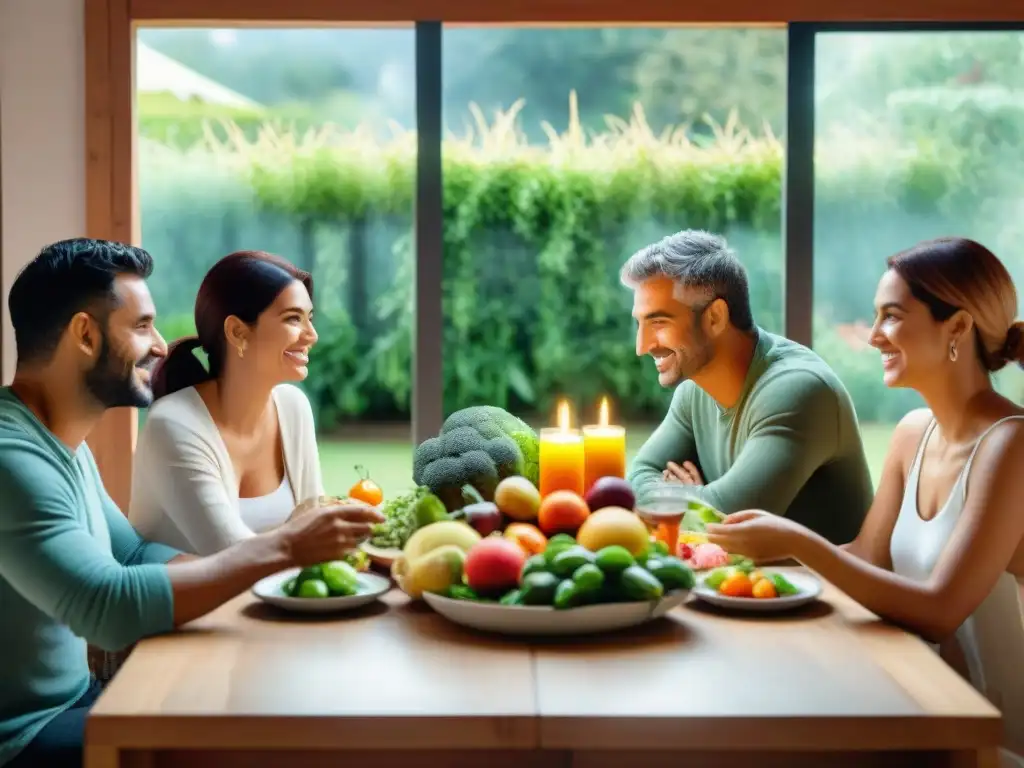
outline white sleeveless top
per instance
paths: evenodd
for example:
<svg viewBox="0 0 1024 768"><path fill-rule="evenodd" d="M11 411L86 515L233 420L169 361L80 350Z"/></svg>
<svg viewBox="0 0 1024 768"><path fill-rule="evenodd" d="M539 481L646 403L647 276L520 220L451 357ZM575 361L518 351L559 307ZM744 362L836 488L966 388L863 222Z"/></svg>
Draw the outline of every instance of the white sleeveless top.
<svg viewBox="0 0 1024 768"><path fill-rule="evenodd" d="M989 595L956 631L955 638L963 655L970 681L1003 715L1003 766L1024 766L1024 692L1024 612L1017 580L1011 573L1003 571ZM933 420L926 430L907 478L903 500L890 542L890 551L894 572L907 578L922 581L928 579L951 537L965 505L969 472L979 445L993 428L1004 421L1024 416L1011 416L994 423L978 438L945 503L931 520L925 521L920 516L917 505L920 467L925 446L937 422Z"/></svg>
<svg viewBox="0 0 1024 768"><path fill-rule="evenodd" d="M214 554L260 531L246 523L249 517L266 521L280 516L285 497L292 497L290 511L296 504L324 494L313 414L309 399L296 385L282 383L273 390L283 448L287 485L260 500L239 499L239 481L224 441L203 400L194 387L183 389L155 401L140 432L136 449L128 518L145 539L163 543L185 552L204 556Z"/></svg>
<svg viewBox="0 0 1024 768"><path fill-rule="evenodd" d="M277 489L263 496L239 498L239 511L242 521L249 529L258 534L268 531L279 526L288 520L296 504L296 500L294 496L287 472L285 472L281 483Z"/></svg>

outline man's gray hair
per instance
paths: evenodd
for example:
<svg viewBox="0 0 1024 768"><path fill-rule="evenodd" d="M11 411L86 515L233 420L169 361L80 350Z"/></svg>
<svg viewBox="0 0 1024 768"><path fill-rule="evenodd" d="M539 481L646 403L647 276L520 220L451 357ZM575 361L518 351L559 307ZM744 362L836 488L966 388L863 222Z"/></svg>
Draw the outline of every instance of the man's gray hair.
<svg viewBox="0 0 1024 768"><path fill-rule="evenodd" d="M753 324L746 271L723 237L703 230L690 230L677 232L639 250L628 259L620 271L620 279L624 286L634 288L651 278L666 277L676 282L679 286L705 290L714 298L722 298L728 305L732 324L743 331L752 330Z"/></svg>

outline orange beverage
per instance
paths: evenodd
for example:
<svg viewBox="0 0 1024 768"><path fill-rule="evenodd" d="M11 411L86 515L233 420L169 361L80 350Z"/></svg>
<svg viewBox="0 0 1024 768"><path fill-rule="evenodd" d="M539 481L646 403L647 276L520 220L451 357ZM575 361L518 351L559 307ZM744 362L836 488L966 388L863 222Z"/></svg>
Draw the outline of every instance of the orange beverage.
<svg viewBox="0 0 1024 768"><path fill-rule="evenodd" d="M659 483L639 493L634 511L645 523L652 534L652 538L666 543L671 553L677 554L681 522L688 509L688 502L695 497L685 485L674 483Z"/></svg>

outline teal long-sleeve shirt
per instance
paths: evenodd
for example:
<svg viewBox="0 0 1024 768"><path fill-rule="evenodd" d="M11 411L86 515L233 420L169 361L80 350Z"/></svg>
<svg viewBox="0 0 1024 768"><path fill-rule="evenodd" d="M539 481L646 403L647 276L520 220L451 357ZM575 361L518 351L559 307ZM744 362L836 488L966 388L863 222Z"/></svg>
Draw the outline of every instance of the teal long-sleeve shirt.
<svg viewBox="0 0 1024 768"><path fill-rule="evenodd" d="M854 407L847 391L835 373L816 353L801 344L758 329L758 340L739 400L732 408L724 408L690 380L677 387L665 419L639 451L630 469L629 479L638 495L653 483L659 482L668 462L692 461L699 469L706 485L693 489L703 500L726 513L755 508L786 516L840 545L854 539L873 500L873 487Z"/></svg>
<svg viewBox="0 0 1024 768"><path fill-rule="evenodd" d="M0 767L10 762L49 721L66 709L87 690L90 680L87 656L87 642L111 651L123 648L144 637L173 629L173 598L166 563L180 553L172 548L142 540L107 494L87 443L73 450L59 442L7 387L0 389Z"/></svg>

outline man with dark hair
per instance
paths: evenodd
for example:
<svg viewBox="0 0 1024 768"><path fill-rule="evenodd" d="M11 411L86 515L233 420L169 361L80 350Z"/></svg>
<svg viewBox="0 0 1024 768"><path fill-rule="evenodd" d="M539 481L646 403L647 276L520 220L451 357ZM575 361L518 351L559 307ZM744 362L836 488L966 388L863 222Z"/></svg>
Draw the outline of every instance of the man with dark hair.
<svg viewBox="0 0 1024 768"><path fill-rule="evenodd" d="M207 613L249 588L256 580L292 566L304 566L339 558L369 535L371 524L384 518L367 505L326 505L209 557L195 558L140 538L106 492L85 438L108 407L145 407L153 400L149 382L152 365L166 354L166 344L154 326L155 310L145 280L152 271L151 255L139 248L100 240L76 239L48 245L19 275L10 290L9 307L19 356L13 384L0 390L0 652L0 766L62 768L81 765L85 718L100 689L88 670L86 643L115 652L147 636L167 632Z"/></svg>
<svg viewBox="0 0 1024 768"><path fill-rule="evenodd" d="M854 539L873 500L873 487L852 401L838 377L820 357L804 346L760 329L752 318L746 272L723 238L703 231L687 230L670 236L635 253L621 269L621 282L634 290L634 316L638 323L636 354L653 357L661 385L675 388L668 415L637 454L628 476L638 494L663 481L685 483L699 497L726 514L754 507L790 517L838 544Z"/></svg>

